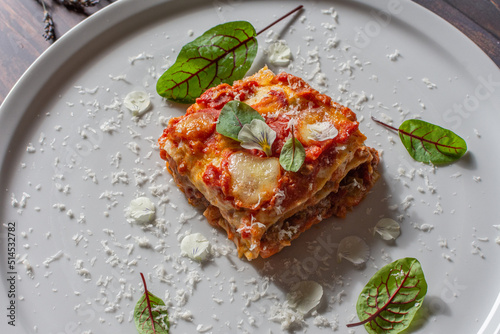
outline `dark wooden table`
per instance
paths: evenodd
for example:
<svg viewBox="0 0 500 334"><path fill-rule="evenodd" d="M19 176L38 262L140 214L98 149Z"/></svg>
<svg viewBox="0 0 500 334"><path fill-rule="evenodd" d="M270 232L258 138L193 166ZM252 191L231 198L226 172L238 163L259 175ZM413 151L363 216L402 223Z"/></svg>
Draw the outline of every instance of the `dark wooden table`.
<svg viewBox="0 0 500 334"><path fill-rule="evenodd" d="M50 44L43 37L44 26L43 19L43 11L40 0L0 0L0 104L4 101L5 97L23 73ZM500 0L412 0L429 9L452 24L466 35L473 41L500 67ZM78 23L102 8L117 0L101 0L97 5L79 10L70 10L61 4L62 0L46 0L47 8L52 15L55 25L55 36L60 37Z"/></svg>

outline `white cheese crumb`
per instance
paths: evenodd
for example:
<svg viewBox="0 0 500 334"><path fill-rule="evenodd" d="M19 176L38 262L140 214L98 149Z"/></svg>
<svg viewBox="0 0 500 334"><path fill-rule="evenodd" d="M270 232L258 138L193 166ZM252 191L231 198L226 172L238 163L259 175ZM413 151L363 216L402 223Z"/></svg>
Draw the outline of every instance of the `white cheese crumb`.
<svg viewBox="0 0 500 334"><path fill-rule="evenodd" d="M403 210L405 210L406 211L412 204L414 200L414 197L411 195L407 195L401 204L403 206Z"/></svg>
<svg viewBox="0 0 500 334"><path fill-rule="evenodd" d="M441 248L448 248L448 244L446 239L440 238L439 240L438 238L438 243Z"/></svg>
<svg viewBox="0 0 500 334"><path fill-rule="evenodd" d="M133 57L129 57L128 59L130 64L133 65L136 61L141 60L153 59L154 57L153 55L147 54L144 52L143 52L138 55Z"/></svg>
<svg viewBox="0 0 500 334"><path fill-rule="evenodd" d="M35 153L36 151L36 149L31 142L30 142L26 148L26 152L29 153Z"/></svg>
<svg viewBox="0 0 500 334"><path fill-rule="evenodd" d="M286 302L282 304L281 303L277 303L271 307L269 313L270 313L269 320L276 322L281 324L281 330L288 330L295 327L299 327L303 326L304 322L304 315L299 312L294 310L288 306Z"/></svg>
<svg viewBox="0 0 500 334"><path fill-rule="evenodd" d="M34 272L33 268L27 259L23 259L21 263L25 266L26 273L32 280L34 277Z"/></svg>
<svg viewBox="0 0 500 334"><path fill-rule="evenodd" d="M193 321L193 315L191 311L187 310L183 311L178 314L179 319L190 322Z"/></svg>
<svg viewBox="0 0 500 334"><path fill-rule="evenodd" d="M86 278L90 278L91 275L89 270L83 267L83 260L80 259L75 262L74 266L77 273L77 274Z"/></svg>
<svg viewBox="0 0 500 334"><path fill-rule="evenodd" d="M188 298L188 294L187 294L186 290L185 290L181 288L176 291L176 295L175 300L176 301L178 306L180 307L184 306L187 302Z"/></svg>
<svg viewBox="0 0 500 334"><path fill-rule="evenodd" d="M113 185L122 182L120 183L128 184L129 182L129 178L127 172L122 169L120 172L112 173L111 185L112 183Z"/></svg>
<svg viewBox="0 0 500 334"><path fill-rule="evenodd" d="M126 74L123 74L114 76L110 74L108 76L111 80L116 81L127 81L126 78Z"/></svg>
<svg viewBox="0 0 500 334"><path fill-rule="evenodd" d="M22 209L26 208L27 202L28 199L32 197L28 194L29 193L24 192L23 193L20 200L17 200L14 194L11 195L11 204L14 208L18 208ZM23 210L18 210L19 213L23 212L21 211Z"/></svg>
<svg viewBox="0 0 500 334"><path fill-rule="evenodd" d="M66 208L65 204L61 203L55 203L54 205L53 203L53 208L57 208L60 212L62 212L66 210Z"/></svg>
<svg viewBox="0 0 500 334"><path fill-rule="evenodd" d="M49 267L49 264L56 260L61 259L64 254L62 250L59 250L58 252L51 256L46 259L43 263L45 267Z"/></svg>
<svg viewBox="0 0 500 334"><path fill-rule="evenodd" d="M100 124L100 127L101 131L111 134L114 132L118 131L118 130L121 126L119 121L115 121L114 118L112 118L110 119L105 121Z"/></svg>
<svg viewBox="0 0 500 334"><path fill-rule="evenodd" d="M437 202L436 204L436 208L433 213L437 215L441 214L443 213L443 209L440 202Z"/></svg>
<svg viewBox="0 0 500 334"><path fill-rule="evenodd" d="M89 168L84 168L84 171L86 175L83 176L83 179L86 180L91 179L94 184L98 184L97 177L96 178L96 173Z"/></svg>
<svg viewBox="0 0 500 334"><path fill-rule="evenodd" d="M224 301L221 299L217 298L213 296L212 295L212 300L218 304L222 304Z"/></svg>
<svg viewBox="0 0 500 334"><path fill-rule="evenodd" d="M424 77L423 79L422 77L422 82L426 85L428 89L433 89L437 88L437 85L433 83L426 77Z"/></svg>
<svg viewBox="0 0 500 334"><path fill-rule="evenodd" d="M399 51L399 50L396 49L392 54L388 54L387 57L392 61L396 61L401 55Z"/></svg>
<svg viewBox="0 0 500 334"><path fill-rule="evenodd" d="M329 15L333 18L336 23L338 23L338 14L334 7L330 7L329 9L322 9L321 12L322 14Z"/></svg>
<svg viewBox="0 0 500 334"><path fill-rule="evenodd" d="M430 232L434 227L434 226L430 224L425 223L421 225L415 224L413 225L415 229L422 230L420 231L426 232Z"/></svg>
<svg viewBox="0 0 500 334"><path fill-rule="evenodd" d="M328 49L335 48L339 45L340 41L335 37L331 38L328 38L326 41L326 45Z"/></svg>
<svg viewBox="0 0 500 334"><path fill-rule="evenodd" d="M144 248L150 248L152 247L150 243L148 238L145 236L141 236L143 237L134 237L135 240L139 246L139 247Z"/></svg>
<svg viewBox="0 0 500 334"><path fill-rule="evenodd" d="M200 333L205 333L211 330L214 327L211 325L207 325L205 326L201 324L198 324L196 330Z"/></svg>
<svg viewBox="0 0 500 334"><path fill-rule="evenodd" d="M442 257L450 262L454 262L453 261L450 255L443 253L442 252Z"/></svg>
<svg viewBox="0 0 500 334"><path fill-rule="evenodd" d="M478 255L482 258L483 258L484 260L485 256L481 249L476 243L474 240L471 244L472 248L471 253L474 255Z"/></svg>
<svg viewBox="0 0 500 334"><path fill-rule="evenodd" d="M132 152L137 155L139 155L140 151L140 147L138 143L134 142L131 142L127 143L127 148Z"/></svg>
<svg viewBox="0 0 500 334"><path fill-rule="evenodd" d="M353 72L353 68L350 63L350 60L345 61L347 62L343 62L339 64L339 69L341 73L345 72L349 72L349 75L352 76Z"/></svg>
<svg viewBox="0 0 500 334"><path fill-rule="evenodd" d="M198 213L194 212L190 215L186 215L183 211L180 216L178 221L179 221L180 224L184 224L190 220L191 219L195 218L197 214Z"/></svg>
<svg viewBox="0 0 500 334"><path fill-rule="evenodd" d="M111 104L109 105L104 105L104 110L113 110L120 111L121 104L120 100L116 97L114 97Z"/></svg>

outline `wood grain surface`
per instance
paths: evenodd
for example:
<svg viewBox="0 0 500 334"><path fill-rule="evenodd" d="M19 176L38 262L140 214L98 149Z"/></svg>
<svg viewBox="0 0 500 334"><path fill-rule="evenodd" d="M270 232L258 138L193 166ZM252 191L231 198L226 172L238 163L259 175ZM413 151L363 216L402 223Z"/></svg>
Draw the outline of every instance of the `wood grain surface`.
<svg viewBox="0 0 500 334"><path fill-rule="evenodd" d="M473 41L500 67L500 0L412 0L430 10L452 24Z"/></svg>
<svg viewBox="0 0 500 334"><path fill-rule="evenodd" d="M26 70L46 48L50 47L50 42L46 41L42 35L44 31L43 12L40 0L0 0L0 103L3 102L8 93ZM473 41L500 67L500 0L413 0L441 17L456 27ZM88 7L81 11L68 10L65 6L55 1L46 0L47 8L52 15L55 25L55 33L58 38L83 20L97 11L113 2L113 0L102 0L95 7Z"/></svg>

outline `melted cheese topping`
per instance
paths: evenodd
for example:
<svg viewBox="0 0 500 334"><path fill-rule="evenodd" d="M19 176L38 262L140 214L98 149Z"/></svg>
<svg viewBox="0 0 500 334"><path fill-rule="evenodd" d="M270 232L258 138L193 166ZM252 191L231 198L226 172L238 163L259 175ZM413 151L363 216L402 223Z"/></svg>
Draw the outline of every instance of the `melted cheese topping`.
<svg viewBox="0 0 500 334"><path fill-rule="evenodd" d="M257 157L246 152L239 152L230 156L228 168L231 177L230 188L230 193L239 204L240 202L242 207L252 208L259 205L261 202L270 200L274 194L274 190L278 187L278 182L280 174L280 165L277 158L265 158Z"/></svg>

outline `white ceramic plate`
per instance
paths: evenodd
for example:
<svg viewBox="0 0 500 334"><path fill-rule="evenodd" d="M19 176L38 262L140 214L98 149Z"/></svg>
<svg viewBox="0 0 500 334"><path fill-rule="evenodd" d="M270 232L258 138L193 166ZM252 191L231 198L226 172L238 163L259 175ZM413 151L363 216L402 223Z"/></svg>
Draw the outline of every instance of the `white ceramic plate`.
<svg viewBox="0 0 500 334"><path fill-rule="evenodd" d="M172 333L227 333L280 332L280 324L271 320L274 305L282 305L292 283L301 280L316 280L326 290L316 317L310 315L296 332L348 332L346 324L357 320L355 306L359 292L376 270L389 261L404 257L417 257L422 264L429 287L425 302L413 327L413 333L499 333L499 315L499 231L492 225L498 225L498 125L500 121L500 74L498 68L471 42L444 21L409 1L390 1L388 5L367 1L306 2L304 11L272 28L272 33L259 36L260 51L250 73L267 63L262 51L269 45L266 40L276 36L287 41L295 57L289 70L356 111L369 144L383 151L382 177L369 197L343 220L330 219L307 232L290 247L270 259L250 262L237 258L224 233L212 230L200 214L189 206L164 169L155 144L168 117L181 115L186 107L164 103L155 93L156 78L175 60L180 47L215 24L245 18L259 30L300 3L292 1L133 1L121 0L89 18L50 47L25 74L2 105L0 116L1 192L0 222L5 226L15 222L17 254L15 298L16 328L6 325L9 289L6 249L7 229L2 227L0 270L2 279L2 327L10 333L135 333L131 313L141 293L140 271L146 274L150 291L166 300L172 319ZM412 161L394 134L372 123L370 114L397 124L415 116L454 130L468 141L469 152L460 162L435 169ZM220 252L210 261L201 265L180 256L179 240L187 231L202 232ZM362 269L336 259L336 244L347 235L360 235L371 248L371 258ZM146 230L125 220L124 211L131 200L143 194L157 203L159 224ZM120 103L132 90L144 90L152 96L153 109L137 123ZM369 232L381 216L401 219L402 235L394 244L388 244ZM325 75L326 83L320 86L318 70ZM144 238L149 239L150 248L139 247ZM31 265L31 277L25 268Z"/></svg>

